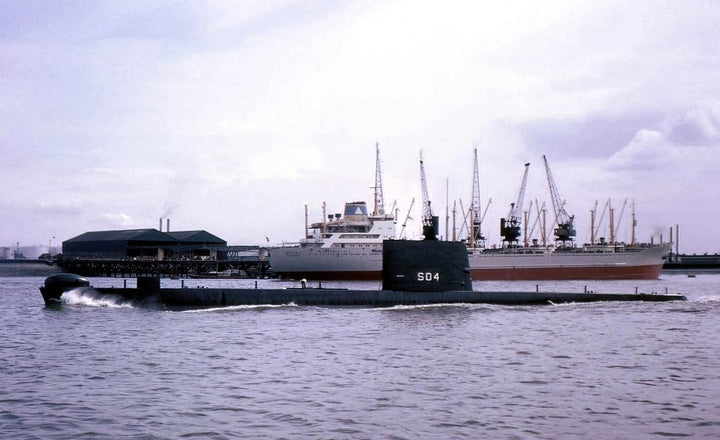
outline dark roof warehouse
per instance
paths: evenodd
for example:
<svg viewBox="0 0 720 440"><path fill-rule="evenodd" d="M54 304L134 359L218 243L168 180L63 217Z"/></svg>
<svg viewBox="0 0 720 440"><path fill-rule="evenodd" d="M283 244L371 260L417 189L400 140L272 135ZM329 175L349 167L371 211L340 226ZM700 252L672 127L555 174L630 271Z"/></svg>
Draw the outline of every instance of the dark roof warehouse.
<svg viewBox="0 0 720 440"><path fill-rule="evenodd" d="M226 242L218 237L205 231L180 231L168 233L163 233L156 229L135 229L131 230L97 231L87 232L63 242L63 254L64 258L87 259L114 259L137 258L151 258L161 260L166 257L179 258L194 258L198 257L215 258L218 248L226 247Z"/></svg>

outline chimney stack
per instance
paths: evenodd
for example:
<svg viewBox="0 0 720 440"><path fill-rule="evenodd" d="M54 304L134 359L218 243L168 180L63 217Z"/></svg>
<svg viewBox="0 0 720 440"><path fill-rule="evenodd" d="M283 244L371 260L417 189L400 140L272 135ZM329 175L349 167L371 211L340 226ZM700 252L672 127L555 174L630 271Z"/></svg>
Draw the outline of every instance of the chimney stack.
<svg viewBox="0 0 720 440"><path fill-rule="evenodd" d="M159 220L159 231L162 232L162 225L163 221L162 216Z"/></svg>
<svg viewBox="0 0 720 440"><path fill-rule="evenodd" d="M170 231L170 219L168 219L170 218L166 219L166 232L169 233Z"/></svg>

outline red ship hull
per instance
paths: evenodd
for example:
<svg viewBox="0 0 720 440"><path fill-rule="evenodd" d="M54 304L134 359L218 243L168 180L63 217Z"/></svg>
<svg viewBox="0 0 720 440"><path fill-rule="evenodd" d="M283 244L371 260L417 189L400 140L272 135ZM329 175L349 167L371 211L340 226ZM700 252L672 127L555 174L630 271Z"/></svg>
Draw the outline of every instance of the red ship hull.
<svg viewBox="0 0 720 440"><path fill-rule="evenodd" d="M539 280L647 280L658 279L662 269L662 264L655 265L624 267L568 267L546 268L512 268L490 269L471 269L471 276L473 281L516 281ZM382 277L382 271L323 271L321 272L290 272L281 274L282 278L297 279L339 281L380 281Z"/></svg>

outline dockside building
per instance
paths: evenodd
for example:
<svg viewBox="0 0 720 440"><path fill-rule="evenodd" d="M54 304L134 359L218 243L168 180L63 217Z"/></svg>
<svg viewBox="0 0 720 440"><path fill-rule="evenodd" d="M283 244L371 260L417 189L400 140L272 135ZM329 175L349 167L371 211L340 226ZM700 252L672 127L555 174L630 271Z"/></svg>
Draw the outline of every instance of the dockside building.
<svg viewBox="0 0 720 440"><path fill-rule="evenodd" d="M222 254L227 247L226 241L204 230L163 232L156 229L135 229L131 230L96 231L87 232L63 242L63 259L113 259L192 260L205 259L214 260L218 258L218 253Z"/></svg>

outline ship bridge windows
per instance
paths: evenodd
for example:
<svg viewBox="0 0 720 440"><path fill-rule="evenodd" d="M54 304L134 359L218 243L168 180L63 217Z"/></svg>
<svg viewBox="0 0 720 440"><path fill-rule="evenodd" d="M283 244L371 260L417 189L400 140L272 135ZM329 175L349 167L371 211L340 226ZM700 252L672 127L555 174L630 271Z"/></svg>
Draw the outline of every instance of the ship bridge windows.
<svg viewBox="0 0 720 440"><path fill-rule="evenodd" d="M346 203L345 207L344 216L368 216L367 206L365 202L353 202L351 203Z"/></svg>
<svg viewBox="0 0 720 440"><path fill-rule="evenodd" d="M369 231L371 226L369 223L360 222L351 224L349 223L345 223L337 225L328 225L325 232L332 233L342 233L346 232L357 233L365 233Z"/></svg>
<svg viewBox="0 0 720 440"><path fill-rule="evenodd" d="M366 243L361 244L357 243L334 243L329 247L333 248L366 249L375 250L379 248L381 251L381 245L378 244Z"/></svg>
<svg viewBox="0 0 720 440"><path fill-rule="evenodd" d="M365 202L353 202L351 203L346 203L343 217L346 222L368 222L368 215L367 206Z"/></svg>
<svg viewBox="0 0 720 440"><path fill-rule="evenodd" d="M341 234L339 238L342 239L377 239L381 236L378 234Z"/></svg>

